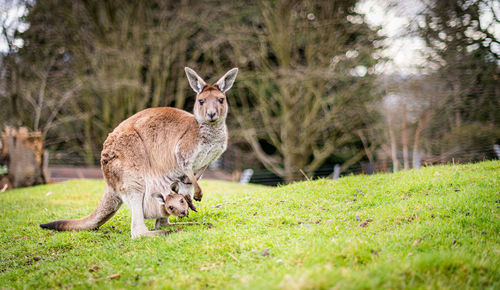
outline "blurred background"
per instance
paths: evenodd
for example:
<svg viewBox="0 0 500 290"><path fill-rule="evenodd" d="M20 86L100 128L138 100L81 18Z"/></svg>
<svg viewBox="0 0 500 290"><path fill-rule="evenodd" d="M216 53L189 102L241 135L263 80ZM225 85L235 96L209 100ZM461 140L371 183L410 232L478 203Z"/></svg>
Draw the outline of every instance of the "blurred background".
<svg viewBox="0 0 500 290"><path fill-rule="evenodd" d="M204 177L272 185L313 178L405 170L438 163L469 162L498 158L500 138L500 60L500 2L495 0L428 0L382 1L371 0L319 1L200 1L46 0L42 1L0 0L0 126L2 134L0 161L1 189L80 177L100 178L99 160L102 144L108 135L122 120L147 107L170 106L192 111L195 94L189 87L183 67L190 66L209 82L214 82L231 67L238 67L240 72L233 88L228 92L230 145L227 150Z"/></svg>

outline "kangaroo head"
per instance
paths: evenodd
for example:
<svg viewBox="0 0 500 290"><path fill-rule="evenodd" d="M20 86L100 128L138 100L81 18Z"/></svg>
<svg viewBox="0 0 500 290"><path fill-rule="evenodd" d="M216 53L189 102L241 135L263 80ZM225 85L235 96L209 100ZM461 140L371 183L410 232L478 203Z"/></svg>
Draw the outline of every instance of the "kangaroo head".
<svg viewBox="0 0 500 290"><path fill-rule="evenodd" d="M164 206L165 212L169 215L173 216L182 217L189 216L188 207L188 203L183 195L175 193L171 193L165 196L161 193L157 193L153 195L159 203Z"/></svg>
<svg viewBox="0 0 500 290"><path fill-rule="evenodd" d="M201 123L215 124L224 121L227 115L228 110L228 106L225 94L232 86L238 73L238 69L234 68L230 70L213 85L207 85L205 81L193 70L187 67L185 69L188 80L191 87L197 94L194 109L195 118Z"/></svg>

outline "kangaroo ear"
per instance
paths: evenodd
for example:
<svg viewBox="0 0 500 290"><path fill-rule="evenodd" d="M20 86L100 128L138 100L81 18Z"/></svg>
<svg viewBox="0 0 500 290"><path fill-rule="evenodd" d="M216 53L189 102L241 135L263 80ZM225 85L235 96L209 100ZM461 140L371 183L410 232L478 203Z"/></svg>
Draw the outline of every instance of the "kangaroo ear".
<svg viewBox="0 0 500 290"><path fill-rule="evenodd" d="M152 197L153 195L153 199L154 198L162 205L166 204L165 203L165 199L164 196L160 193L153 193Z"/></svg>
<svg viewBox="0 0 500 290"><path fill-rule="evenodd" d="M170 187L173 192L178 193L179 193L179 184L177 182L173 182L175 183L172 183Z"/></svg>
<svg viewBox="0 0 500 290"><path fill-rule="evenodd" d="M230 70L223 76L223 77L219 79L215 85L224 93L230 89L233 85L236 78L238 72L238 68L234 68Z"/></svg>
<svg viewBox="0 0 500 290"><path fill-rule="evenodd" d="M201 92L206 85L206 83L195 71L188 67L185 67L185 71L190 85L193 90L198 94L201 93Z"/></svg>

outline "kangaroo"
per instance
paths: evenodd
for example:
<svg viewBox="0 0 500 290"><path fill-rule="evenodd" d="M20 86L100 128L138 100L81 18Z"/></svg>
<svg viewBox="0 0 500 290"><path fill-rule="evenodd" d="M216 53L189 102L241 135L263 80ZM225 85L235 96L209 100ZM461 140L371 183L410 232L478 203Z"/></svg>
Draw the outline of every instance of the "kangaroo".
<svg viewBox="0 0 500 290"><path fill-rule="evenodd" d="M101 166L106 184L104 194L93 213L81 219L57 221L41 225L42 228L66 231L96 229L111 218L124 202L132 211L131 230L131 238L167 233L159 230L149 231L143 219L157 217L161 204L155 192L173 192L183 195L190 208L196 210L191 200L192 192L194 187L194 199L198 201L202 200L202 191L197 182L209 164L219 157L226 150L228 137L226 122L228 107L225 93L232 87L238 72L237 68L231 69L213 85L209 85L193 70L186 66L185 71L190 85L197 95L192 114L179 109L168 107L149 108L139 112L119 124L108 136L103 145L101 156ZM156 225L168 224L168 218L160 217Z"/></svg>

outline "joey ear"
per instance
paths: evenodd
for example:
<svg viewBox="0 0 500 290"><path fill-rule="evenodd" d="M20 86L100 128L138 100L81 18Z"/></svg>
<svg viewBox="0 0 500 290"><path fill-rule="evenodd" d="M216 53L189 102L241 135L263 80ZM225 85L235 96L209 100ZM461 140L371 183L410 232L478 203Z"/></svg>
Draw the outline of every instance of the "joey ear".
<svg viewBox="0 0 500 290"><path fill-rule="evenodd" d="M238 68L234 68L230 70L225 74L225 75L216 82L217 87L224 93L230 89L233 85L236 78L238 72Z"/></svg>
<svg viewBox="0 0 500 290"><path fill-rule="evenodd" d="M164 196L160 193L154 193L152 196L162 205L166 204L165 203L165 199Z"/></svg>
<svg viewBox="0 0 500 290"><path fill-rule="evenodd" d="M172 183L170 187L173 192L178 193L179 193L179 184L177 182L173 182L175 183Z"/></svg>
<svg viewBox="0 0 500 290"><path fill-rule="evenodd" d="M193 90L198 94L201 93L201 92L206 85L206 83L195 71L188 67L185 67L185 71L190 85Z"/></svg>

